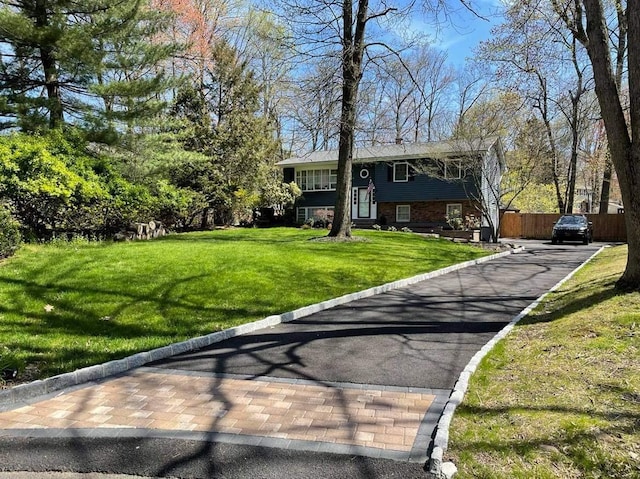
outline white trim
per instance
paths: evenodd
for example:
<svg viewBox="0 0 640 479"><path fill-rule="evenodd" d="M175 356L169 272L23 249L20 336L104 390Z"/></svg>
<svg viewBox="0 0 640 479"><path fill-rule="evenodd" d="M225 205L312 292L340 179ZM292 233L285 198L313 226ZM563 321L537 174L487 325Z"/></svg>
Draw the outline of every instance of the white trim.
<svg viewBox="0 0 640 479"><path fill-rule="evenodd" d="M407 162L396 162L394 163L393 164L393 182L408 182L409 180L409 163ZM401 165L405 165L406 167L406 174L405 179L397 179L396 176L396 167Z"/></svg>
<svg viewBox="0 0 640 479"><path fill-rule="evenodd" d="M406 223L410 222L411 218L411 208L409 204L404 204L402 205L396 205L396 222L402 222ZM407 208L408 218L404 219L400 219L399 209L401 208Z"/></svg>
<svg viewBox="0 0 640 479"><path fill-rule="evenodd" d="M356 187L352 187L351 214L352 219L377 219L377 204L375 198L375 187L373 190L368 196L369 208L369 217L360 217L358 213L359 213L359 206L362 193L367 196L366 189L368 188L360 186L360 187L354 186Z"/></svg>
<svg viewBox="0 0 640 479"><path fill-rule="evenodd" d="M447 203L446 206L446 216L451 216L450 211L449 211L451 206L452 208L450 209L457 209L459 212L459 216L456 217L463 218L462 203Z"/></svg>
<svg viewBox="0 0 640 479"><path fill-rule="evenodd" d="M443 161L444 165L444 178L449 180L454 179L463 179L463 167L462 160L454 159L448 159ZM457 172L457 176L448 176L448 168L453 164L457 164L458 167Z"/></svg>
<svg viewBox="0 0 640 479"><path fill-rule="evenodd" d="M336 191L337 183L337 168L315 168L311 167L309 168L296 168L295 171L294 178L295 182L303 192L326 191ZM319 171L320 177L319 188L315 188L315 177ZM311 186L309 183L310 171L314 177ZM323 178L326 173L328 178L326 183L323 182ZM305 177L304 183L302 179L303 173Z"/></svg>

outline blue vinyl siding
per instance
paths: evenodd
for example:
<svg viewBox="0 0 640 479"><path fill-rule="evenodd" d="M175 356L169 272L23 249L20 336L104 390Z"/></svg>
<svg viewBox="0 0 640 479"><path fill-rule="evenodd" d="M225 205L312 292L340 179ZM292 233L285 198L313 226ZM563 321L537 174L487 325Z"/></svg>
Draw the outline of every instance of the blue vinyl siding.
<svg viewBox="0 0 640 479"><path fill-rule="evenodd" d="M369 179L372 179L376 185L376 165L372 164L354 164L352 171L352 187L367 187L369 183ZM364 178L361 177L361 171L365 169L368 173L368 177Z"/></svg>
<svg viewBox="0 0 640 479"><path fill-rule="evenodd" d="M397 182L389 181L388 170L387 172L388 165L384 163L376 164L374 181L376 189L376 197L378 202L404 202L423 201L444 200L467 199L467 193L472 193L474 189L473 182L469 181L465 189L461 181L448 181L423 175L416 175L412 181L402 182Z"/></svg>
<svg viewBox="0 0 640 479"><path fill-rule="evenodd" d="M416 175L411 181L403 182L397 182L389 181L388 164L383 162L364 165L357 164L353 166L352 187L367 187L370 178L374 181L377 202L411 202L449 200L463 200L471 196L477 196L477 190L472 179L467 180L466 190L461 180L449 181L424 175ZM335 204L336 191L319 191L317 192L304 192L302 197L296 202L296 206L326 206ZM362 178L360 174L363 168L369 170L369 178Z"/></svg>

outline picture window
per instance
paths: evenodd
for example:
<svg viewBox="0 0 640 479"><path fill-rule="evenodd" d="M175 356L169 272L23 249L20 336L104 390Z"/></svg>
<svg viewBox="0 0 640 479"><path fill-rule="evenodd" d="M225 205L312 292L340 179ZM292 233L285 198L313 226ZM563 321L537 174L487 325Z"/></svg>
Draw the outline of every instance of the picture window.
<svg viewBox="0 0 640 479"><path fill-rule="evenodd" d="M302 191L312 191L335 190L337 182L337 169L319 169L317 170L300 170L296 171L296 182Z"/></svg>

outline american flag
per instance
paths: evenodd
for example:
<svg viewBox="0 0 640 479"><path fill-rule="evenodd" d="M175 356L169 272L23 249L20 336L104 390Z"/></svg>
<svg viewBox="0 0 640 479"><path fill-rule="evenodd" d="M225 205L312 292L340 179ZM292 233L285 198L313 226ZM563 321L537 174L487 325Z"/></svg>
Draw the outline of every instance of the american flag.
<svg viewBox="0 0 640 479"><path fill-rule="evenodd" d="M375 186L372 180L373 179L369 179L368 187L367 188L367 192L365 196L365 199L367 199L372 193L375 189Z"/></svg>

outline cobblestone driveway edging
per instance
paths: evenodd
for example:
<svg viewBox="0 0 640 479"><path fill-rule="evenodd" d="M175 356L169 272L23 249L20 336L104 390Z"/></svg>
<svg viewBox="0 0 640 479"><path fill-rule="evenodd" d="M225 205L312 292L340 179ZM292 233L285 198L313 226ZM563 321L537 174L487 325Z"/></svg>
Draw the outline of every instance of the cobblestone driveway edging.
<svg viewBox="0 0 640 479"><path fill-rule="evenodd" d="M230 338L246 334L284 322L288 322L353 301L369 297L410 285L435 277L522 251L521 247L457 264L431 272L392 282L335 298L278 315L269 316L260 320L148 351L135 354L122 359L92 366L14 387L0 391L0 412L32 398L52 393L59 390L122 373L149 363L183 353L200 349Z"/></svg>
<svg viewBox="0 0 640 479"><path fill-rule="evenodd" d="M436 434L434 439L432 452L428 463L429 476L434 479L451 479L457 472L456 466L451 462L443 462L443 457L448 445L450 423L456 408L462 403L467 390L470 377L474 373L482 359L493 349L498 342L508 335L515 325L535 309L548 294L558 289L596 256L602 252L605 246L603 246L579 266L572 271L549 290L524 309L474 355L460 375L455 385L452 393L436 426Z"/></svg>

